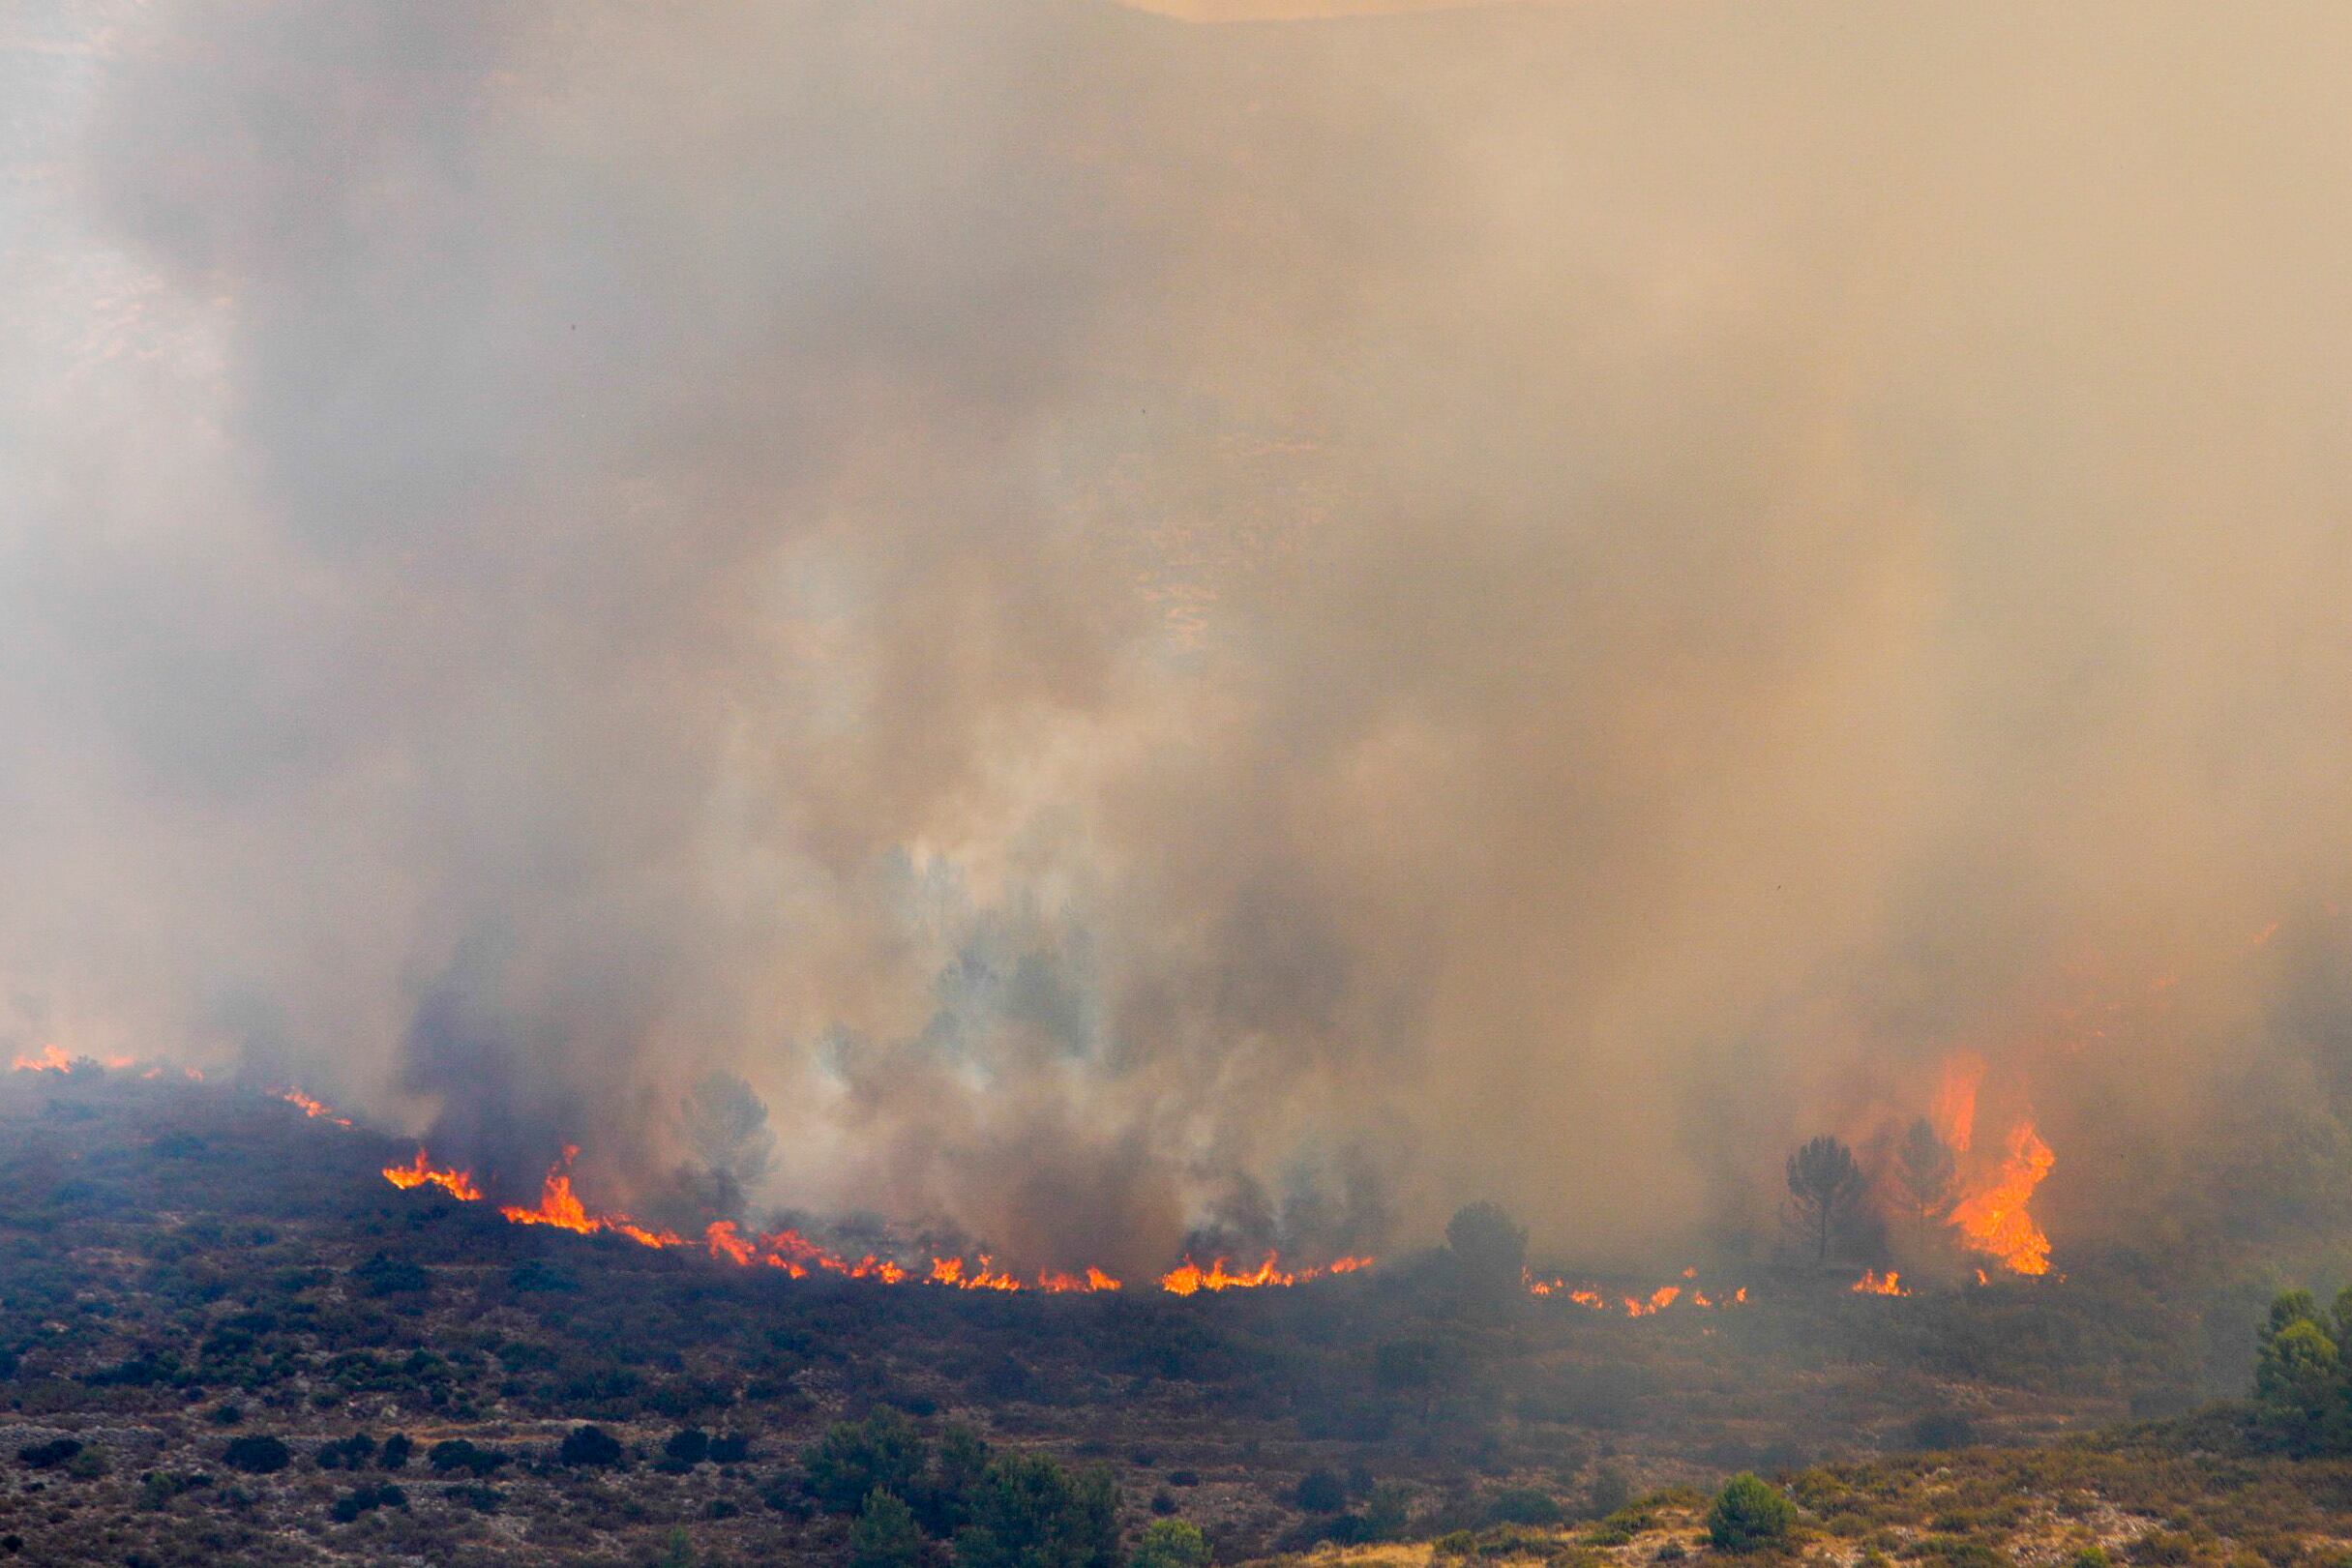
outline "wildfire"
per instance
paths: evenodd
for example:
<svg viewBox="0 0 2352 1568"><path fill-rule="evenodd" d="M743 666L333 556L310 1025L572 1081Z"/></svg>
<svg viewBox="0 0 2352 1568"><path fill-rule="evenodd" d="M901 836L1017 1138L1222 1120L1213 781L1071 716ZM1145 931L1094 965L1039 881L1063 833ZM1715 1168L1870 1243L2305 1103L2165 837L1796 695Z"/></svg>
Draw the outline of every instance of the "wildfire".
<svg viewBox="0 0 2352 1568"><path fill-rule="evenodd" d="M1123 1288L1122 1282L1090 1265L1081 1275L1054 1272L1040 1273L1036 1287L1049 1293L1064 1293L1116 1291Z"/></svg>
<svg viewBox="0 0 2352 1568"><path fill-rule="evenodd" d="M326 1120L336 1125L348 1128L354 1126L350 1119L338 1114L329 1107L293 1086L274 1091L275 1097L301 1109L307 1117Z"/></svg>
<svg viewBox="0 0 2352 1568"><path fill-rule="evenodd" d="M1077 1271L1042 1270L1030 1280L997 1267L992 1256L934 1257L918 1269L869 1254L854 1259L827 1249L790 1228L752 1236L731 1221L720 1220L706 1226L701 1241L711 1258L741 1267L769 1267L798 1279L821 1272L895 1286L910 1282L962 1290L1056 1294L1116 1292L1124 1288L1123 1282L1096 1266ZM570 1173L580 1149L568 1144L547 1173L537 1206L501 1205L499 1213L512 1224L549 1226L581 1234L610 1231L658 1250L688 1245L677 1234L641 1226L626 1214L591 1212L576 1193ZM1344 1257L1326 1264L1285 1269L1271 1253L1256 1270L1236 1274L1221 1257L1205 1271L1188 1259L1160 1282L1164 1289L1186 1296L1199 1290L1294 1285L1324 1276L1355 1272L1375 1262L1370 1257ZM483 1196L467 1170L436 1169L422 1146L411 1164L383 1168L384 1178L403 1191L430 1184L461 1200L476 1201Z"/></svg>
<svg viewBox="0 0 2352 1568"><path fill-rule="evenodd" d="M2026 1209L2033 1194L2055 1164L2055 1155L2029 1120L2014 1127L2009 1135L2007 1156L1990 1185L1967 1195L1952 1210L1950 1221L1969 1248L1990 1255L2014 1273L2037 1276L2049 1270L2050 1241Z"/></svg>
<svg viewBox="0 0 2352 1568"><path fill-rule="evenodd" d="M2029 1116L2013 1125L2007 1137L2005 1155L1991 1170L1971 1173L1946 1220L1966 1248L1990 1256L2015 1274L2038 1276L2049 1270L2050 1241L2027 1209L2033 1195L2057 1160ZM1979 1089L1985 1075L1985 1062L1974 1053L1962 1052L1948 1060L1933 1107L1933 1120L1940 1137L1958 1156L1971 1153Z"/></svg>
<svg viewBox="0 0 2352 1568"><path fill-rule="evenodd" d="M1652 1316L1670 1306L1682 1295L1682 1287L1666 1286L1657 1288L1646 1298L1624 1297L1622 1302L1628 1317Z"/></svg>
<svg viewBox="0 0 2352 1568"><path fill-rule="evenodd" d="M1296 1275L1279 1270L1277 1254L1269 1252L1257 1268L1246 1272L1230 1271L1227 1257L1217 1257L1206 1270L1187 1256L1176 1268L1162 1276L1160 1283L1164 1290L1186 1297L1204 1289L1214 1292L1234 1288L1257 1288L1271 1286L1290 1286L1295 1283Z"/></svg>
<svg viewBox="0 0 2352 1568"><path fill-rule="evenodd" d="M1911 1293L1899 1285L1899 1272L1891 1270L1882 1278L1873 1270L1866 1269L1864 1275L1850 1287L1853 1292L1888 1296L1904 1296Z"/></svg>
<svg viewBox="0 0 2352 1568"><path fill-rule="evenodd" d="M396 1187L406 1190L429 1184L443 1190L452 1198L463 1201L479 1200L483 1195L473 1183L469 1171L436 1169L430 1164L426 1149L420 1145L412 1165L387 1167L382 1169L383 1176Z"/></svg>
<svg viewBox="0 0 2352 1568"><path fill-rule="evenodd" d="M1231 1268L1227 1257L1217 1257L1205 1270L1188 1254L1176 1268L1160 1277L1162 1290L1186 1297L1205 1289L1214 1292L1228 1289L1292 1286L1327 1275L1348 1274L1370 1266L1376 1260L1369 1257L1343 1257L1327 1264L1284 1269L1276 1253L1270 1251L1255 1269L1238 1272Z"/></svg>
<svg viewBox="0 0 2352 1568"><path fill-rule="evenodd" d="M682 1245L681 1239L672 1233L653 1231L640 1226L624 1214L591 1215L573 1191L569 1169L579 1152L577 1145L566 1145L560 1159L549 1169L538 1207L502 1206L500 1212L509 1222L525 1225L545 1225L583 1234L611 1231L654 1249Z"/></svg>
<svg viewBox="0 0 2352 1568"><path fill-rule="evenodd" d="M1747 1290L1742 1286L1727 1296L1712 1299L1696 1283L1696 1266L1683 1269L1682 1279L1692 1282L1691 1286L1670 1285L1660 1287L1644 1296L1625 1296L1619 1299L1625 1316L1637 1317L1653 1316L1680 1301L1697 1309L1712 1309L1746 1304ZM1521 1283L1530 1294L1538 1297L1561 1296L1578 1306L1596 1311L1609 1311L1610 1303L1602 1293L1590 1286L1570 1288L1563 1278L1538 1279L1523 1266Z"/></svg>
<svg viewBox="0 0 2352 1568"><path fill-rule="evenodd" d="M71 1073L79 1063L87 1062L113 1072L135 1065L135 1059L128 1056L109 1057L102 1060L88 1057L70 1057L57 1044L51 1043L43 1048L39 1053L17 1054L12 1062L12 1071Z"/></svg>

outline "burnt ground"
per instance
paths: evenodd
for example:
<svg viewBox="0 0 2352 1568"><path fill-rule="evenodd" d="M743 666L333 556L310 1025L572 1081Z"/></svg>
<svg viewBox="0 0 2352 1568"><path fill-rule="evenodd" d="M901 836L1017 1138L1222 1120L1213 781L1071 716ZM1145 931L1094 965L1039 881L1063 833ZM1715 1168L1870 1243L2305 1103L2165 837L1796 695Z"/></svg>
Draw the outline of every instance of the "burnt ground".
<svg viewBox="0 0 2352 1568"><path fill-rule="evenodd" d="M718 1563L839 1559L846 1524L813 1506L797 1456L831 1422L894 1405L930 1430L962 1419L998 1444L1113 1468L1130 1531L1168 1512L1201 1524L1226 1561L1302 1546L1377 1513L1389 1530L1429 1536L1478 1523L1502 1495L1546 1494L1574 1515L1674 1482L1709 1486L1729 1470L1861 1462L1970 1439L2033 1444L2198 1398L2208 1366L2246 1359L2127 1258L2074 1262L2068 1279L1891 1299L1853 1295L1841 1276L1757 1273L1746 1308L1632 1319L1547 1300L1466 1301L1440 1253L1297 1288L1217 1295L1006 1296L728 1268L699 1255L503 1223L488 1206L389 1188L377 1172L414 1146L314 1120L252 1089L93 1074L14 1073L0 1090L0 1551L36 1563L650 1562L666 1552ZM620 1440L616 1464L563 1464L557 1445L582 1423ZM415 1448L404 1467L347 1467L341 1444L401 1435ZM276 1437L289 1463L265 1474L231 1467L230 1443ZM1341 1512L1301 1509L1299 1481L1322 1469L1343 1485ZM724 1437L725 1464L664 1457L683 1430ZM491 1455L481 1475L429 1462L433 1445L458 1438Z"/></svg>

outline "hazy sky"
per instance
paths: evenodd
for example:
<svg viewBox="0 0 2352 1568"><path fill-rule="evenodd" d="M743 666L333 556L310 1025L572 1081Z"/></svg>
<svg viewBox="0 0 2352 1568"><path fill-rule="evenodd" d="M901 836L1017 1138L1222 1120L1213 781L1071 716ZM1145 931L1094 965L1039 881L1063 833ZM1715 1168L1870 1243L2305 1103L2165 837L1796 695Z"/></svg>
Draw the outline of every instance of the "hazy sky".
<svg viewBox="0 0 2352 1568"><path fill-rule="evenodd" d="M770 1200L968 1226L1026 1260L1157 1259L1218 1212L1310 1245L1502 1197L1550 1244L1626 1253L1748 1228L1789 1140L1917 1112L1948 1050L1991 1056L1989 1094L2044 1118L2082 1213L2120 1184L2086 1115L2170 1126L2223 1074L2274 1052L2313 1073L2345 1042L2334 1000L2308 1001L2352 847L2347 172L2352 21L2338 5L1658 3L1486 7L1291 27L1195 28L1108 4L944 0L664 10L568 4L276 6L20 5L0 45L0 1033L11 1044L254 1063L527 1181L561 1138L613 1192L659 1184L682 1083L725 1066L769 1098L785 1145Z"/></svg>

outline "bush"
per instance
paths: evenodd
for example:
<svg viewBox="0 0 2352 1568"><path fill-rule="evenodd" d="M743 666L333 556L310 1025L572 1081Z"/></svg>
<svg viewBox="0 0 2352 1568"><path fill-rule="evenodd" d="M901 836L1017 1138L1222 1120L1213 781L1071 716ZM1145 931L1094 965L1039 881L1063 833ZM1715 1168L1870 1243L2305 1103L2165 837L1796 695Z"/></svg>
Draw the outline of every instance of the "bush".
<svg viewBox="0 0 2352 1568"><path fill-rule="evenodd" d="M232 1468L251 1474L271 1473L284 1469L291 1461L291 1453L285 1444L276 1437L267 1435L248 1435L230 1439L223 1453L223 1463Z"/></svg>
<svg viewBox="0 0 2352 1568"><path fill-rule="evenodd" d="M374 1455L375 1447L373 1439L363 1432L342 1440L322 1444L315 1453L315 1462L319 1468L328 1470L340 1468L362 1469Z"/></svg>
<svg viewBox="0 0 2352 1568"><path fill-rule="evenodd" d="M723 1464L740 1463L748 1458L750 1446L748 1437L738 1434L725 1434L710 1439L707 1456L712 1463Z"/></svg>
<svg viewBox="0 0 2352 1568"><path fill-rule="evenodd" d="M406 1465L413 1450L413 1441L403 1432L388 1437L382 1445L378 1458L378 1463L384 1470L399 1470Z"/></svg>
<svg viewBox="0 0 2352 1568"><path fill-rule="evenodd" d="M860 1512L868 1495L878 1489L902 1497L911 1490L926 1464L927 1447L909 1420L898 1411L885 1407L875 1411L862 1423L839 1423L830 1428L802 1457L810 1494L826 1511L844 1514Z"/></svg>
<svg viewBox="0 0 2352 1568"><path fill-rule="evenodd" d="M407 1498L400 1486L388 1484L362 1486L337 1499L329 1510L336 1523L347 1524L356 1521L362 1514L385 1507L405 1507Z"/></svg>
<svg viewBox="0 0 2352 1568"><path fill-rule="evenodd" d="M887 1491L877 1489L868 1494L849 1534L849 1568L916 1568L924 1561L924 1539L908 1504Z"/></svg>
<svg viewBox="0 0 2352 1568"><path fill-rule="evenodd" d="M1964 1413L1953 1411L1932 1411L1920 1416L1911 1423L1908 1434L1910 1446L1922 1450L1943 1451L1971 1446L1978 1441L1978 1434L1973 1420Z"/></svg>
<svg viewBox="0 0 2352 1568"><path fill-rule="evenodd" d="M551 1292L571 1292L580 1290L579 1282L565 1271L555 1266L534 1258L516 1264L508 1273L508 1287L519 1293Z"/></svg>
<svg viewBox="0 0 2352 1568"><path fill-rule="evenodd" d="M493 1448L480 1447L464 1439L449 1439L437 1443L429 1451L428 1462L436 1474L461 1470L480 1478L486 1478L509 1463L510 1456Z"/></svg>
<svg viewBox="0 0 2352 1568"><path fill-rule="evenodd" d="M562 1439L557 1456L560 1463L570 1466L617 1466L625 1460L625 1452L619 1441L598 1426L584 1425L576 1428Z"/></svg>
<svg viewBox="0 0 2352 1568"><path fill-rule="evenodd" d="M1018 1454L992 1462L972 1502L973 1524L958 1537L958 1568L1027 1568L1033 1564L1066 1565L1070 1568L1115 1568L1119 1561L1117 1488L1108 1471L1099 1468L1074 1474L1048 1457Z"/></svg>
<svg viewBox="0 0 2352 1568"><path fill-rule="evenodd" d="M378 1297L425 1291L432 1282L427 1271L411 1261L394 1258L380 1251L351 1270L352 1278L363 1287L369 1295Z"/></svg>
<svg viewBox="0 0 2352 1568"><path fill-rule="evenodd" d="M1631 1487L1623 1472L1605 1464L1594 1471L1586 1488L1585 1508L1588 1515L1595 1519L1604 1518L1626 1506L1632 1499Z"/></svg>
<svg viewBox="0 0 2352 1568"><path fill-rule="evenodd" d="M697 1428L686 1428L675 1433L665 1442L664 1453L667 1459L688 1466L700 1463L711 1454L711 1441L707 1434Z"/></svg>
<svg viewBox="0 0 2352 1568"><path fill-rule="evenodd" d="M1183 1521L1161 1518L1146 1529L1130 1561L1130 1568L1206 1568L1211 1561L1211 1548L1198 1527Z"/></svg>
<svg viewBox="0 0 2352 1568"><path fill-rule="evenodd" d="M16 1455L22 1463L35 1469L46 1469L55 1467L71 1460L81 1452L83 1446L78 1440L62 1437L45 1442L20 1447Z"/></svg>
<svg viewBox="0 0 2352 1568"><path fill-rule="evenodd" d="M1558 1524L1563 1516L1563 1509L1551 1494L1533 1487L1513 1487L1498 1492L1487 1502L1485 1512L1488 1523L1534 1525Z"/></svg>
<svg viewBox="0 0 2352 1568"><path fill-rule="evenodd" d="M1711 1542L1719 1552L1745 1553L1778 1547L1786 1542L1797 1521L1795 1503L1753 1473L1742 1472L1726 1483L1710 1511L1708 1522Z"/></svg>
<svg viewBox="0 0 2352 1568"><path fill-rule="evenodd" d="M1344 1506L1346 1499L1345 1488L1340 1478L1328 1469L1319 1467L1308 1472L1297 1484L1295 1494L1296 1506L1309 1513L1322 1514L1337 1512Z"/></svg>

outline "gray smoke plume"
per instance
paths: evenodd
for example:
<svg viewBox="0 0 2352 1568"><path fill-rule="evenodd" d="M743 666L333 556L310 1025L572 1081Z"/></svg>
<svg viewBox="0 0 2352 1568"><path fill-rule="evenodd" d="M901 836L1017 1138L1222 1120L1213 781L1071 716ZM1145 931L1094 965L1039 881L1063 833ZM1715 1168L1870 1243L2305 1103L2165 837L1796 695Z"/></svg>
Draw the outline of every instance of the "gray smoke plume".
<svg viewBox="0 0 2352 1568"><path fill-rule="evenodd" d="M1951 1050L1983 1054L2000 1114L2037 1114L2060 1152L2053 1213L2121 1226L2150 1160L2218 1089L2332 1115L2351 1078L2339 898L2352 841L2352 508L2346 11L2331 4L1533 4L1209 27L1088 0L819 0L785 6L48 4L0 31L0 889L10 1038L223 1063L249 1046L356 1110L428 1134L525 1190L562 1140L612 1201L641 1201L685 1161L679 1097L710 1072L737 1074L767 1105L778 1149L754 1200L961 1230L1028 1264L1161 1267L1190 1239L1361 1251L1493 1195L1553 1247L1639 1256L1768 1229L1779 1160L1805 1134L1909 1125Z"/></svg>

